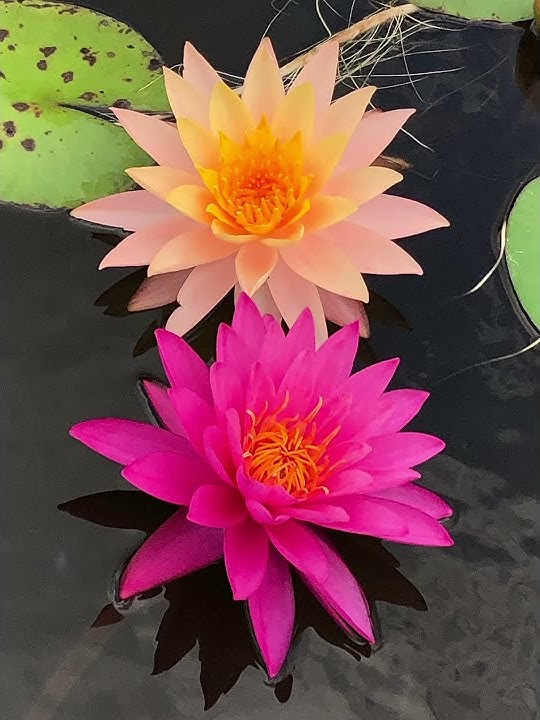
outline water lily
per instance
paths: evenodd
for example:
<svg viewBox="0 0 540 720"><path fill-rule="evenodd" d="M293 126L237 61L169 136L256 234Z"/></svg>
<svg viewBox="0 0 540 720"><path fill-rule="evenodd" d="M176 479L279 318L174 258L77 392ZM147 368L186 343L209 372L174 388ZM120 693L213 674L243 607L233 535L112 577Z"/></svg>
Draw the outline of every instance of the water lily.
<svg viewBox="0 0 540 720"><path fill-rule="evenodd" d="M201 55L189 43L185 46L182 75L164 68L165 85L177 125L133 111L113 109L120 124L159 165L126 170L143 189L102 198L72 211L75 217L135 231L106 256L99 267L148 265L148 280L130 306L135 310L177 300L180 306L171 316L166 327L181 336L202 319L233 286L253 297L262 311L284 319L290 327L304 307L311 307L319 342L327 337L325 316L341 325L363 318L363 304L369 297L362 273L391 274L422 273L420 266L394 240L449 224L439 213L415 201L385 193L403 177L396 171L376 164L378 158L414 110L366 111L376 88L364 87L332 102L338 55L338 43L328 42L309 60L286 91L269 39L262 41L249 66L241 94L229 88Z"/></svg>
<svg viewBox="0 0 540 720"><path fill-rule="evenodd" d="M413 468L440 452L445 444L438 438L418 432L402 432L403 427L418 413L428 393L409 389L385 391L398 365L397 359L382 362L350 375L359 340L357 322L342 328L316 350L314 317L308 308L302 312L287 336L272 315L261 315L254 303L242 293L231 325L219 326L216 361L209 369L182 338L165 330L157 330L158 346L171 389L150 383L146 387L164 427L123 419L93 419L72 427L71 434L91 448L123 466L122 476L141 491L180 507L133 555L121 576L118 595L124 600L215 562L223 557L235 600L246 600L254 632L270 677L278 676L293 637L295 605L290 569L294 569L329 612L344 627L374 642L370 612L364 593L321 528L372 536L400 543L441 546L453 544L441 522L452 510L440 497L414 483L421 475Z"/></svg>

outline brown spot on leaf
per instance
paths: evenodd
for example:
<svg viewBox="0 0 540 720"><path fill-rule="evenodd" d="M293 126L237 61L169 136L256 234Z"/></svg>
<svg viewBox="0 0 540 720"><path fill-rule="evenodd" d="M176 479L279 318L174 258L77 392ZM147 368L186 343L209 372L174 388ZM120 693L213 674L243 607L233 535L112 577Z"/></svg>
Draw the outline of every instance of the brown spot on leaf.
<svg viewBox="0 0 540 720"><path fill-rule="evenodd" d="M62 72L61 76L63 79L64 83L68 83L72 81L73 81L74 75L73 71L67 71L63 73Z"/></svg>
<svg viewBox="0 0 540 720"><path fill-rule="evenodd" d="M0 140L0 151L3 147L3 142L4 141Z"/></svg>
<svg viewBox="0 0 540 720"><path fill-rule="evenodd" d="M128 44L127 47L129 49L134 49L134 45L130 44Z"/></svg>
<svg viewBox="0 0 540 720"><path fill-rule="evenodd" d="M109 25L109 21L108 20L104 18L105 19L100 20L99 25L103 26L107 26Z"/></svg>
<svg viewBox="0 0 540 720"><path fill-rule="evenodd" d="M16 45L11 44L9 45L8 46L8 50L13 51L16 49L15 46Z"/></svg>
<svg viewBox="0 0 540 720"><path fill-rule="evenodd" d="M118 99L111 105L114 107L122 109L127 109L131 108L131 103L129 100L125 99Z"/></svg>
<svg viewBox="0 0 540 720"><path fill-rule="evenodd" d="M84 55L89 53L91 49L84 47L80 49L80 53Z"/></svg>
<svg viewBox="0 0 540 720"><path fill-rule="evenodd" d="M29 109L29 104L24 102L15 102L17 103L13 103L12 107L18 111L23 112Z"/></svg>
<svg viewBox="0 0 540 720"><path fill-rule="evenodd" d="M162 67L162 63L160 60L156 58L152 58L149 62L148 65L148 69L151 71L155 71Z"/></svg>
<svg viewBox="0 0 540 720"><path fill-rule="evenodd" d="M122 79L125 81L126 82L132 82L132 78L127 77Z"/></svg>
<svg viewBox="0 0 540 720"><path fill-rule="evenodd" d="M0 42L3 42L9 34L9 30L5 29L0 29Z"/></svg>
<svg viewBox="0 0 540 720"><path fill-rule="evenodd" d="M45 71L47 68L47 63L45 59L41 60L36 63L36 67L40 70Z"/></svg>
<svg viewBox="0 0 540 720"><path fill-rule="evenodd" d="M6 135L9 137L13 137L16 133L16 127L14 122L10 120L3 123L3 127Z"/></svg>
<svg viewBox="0 0 540 720"><path fill-rule="evenodd" d="M81 58L85 61L88 62L89 66L93 66L97 61L97 54L89 48L84 47L79 50L83 57Z"/></svg>
<svg viewBox="0 0 540 720"><path fill-rule="evenodd" d="M21 144L24 149L28 151L34 151L35 149L35 140L31 138L26 138L25 140L21 141Z"/></svg>
<svg viewBox="0 0 540 720"><path fill-rule="evenodd" d="M91 101L95 99L97 97L97 93L91 91L87 91L85 92L79 96L79 98L87 101Z"/></svg>
<svg viewBox="0 0 540 720"><path fill-rule="evenodd" d="M46 57L50 56L51 55L57 50L57 46L48 46L40 48L39 47L40 52Z"/></svg>
<svg viewBox="0 0 540 720"><path fill-rule="evenodd" d="M1 71L0 72L0 79L6 79L6 78L5 74Z"/></svg>
<svg viewBox="0 0 540 720"><path fill-rule="evenodd" d="M64 14L66 13L72 15L76 14L78 12L79 8L74 6L70 6L59 10L59 15Z"/></svg>
<svg viewBox="0 0 540 720"><path fill-rule="evenodd" d="M116 55L116 53L112 51L108 51L107 53L107 57L110 58L114 58Z"/></svg>

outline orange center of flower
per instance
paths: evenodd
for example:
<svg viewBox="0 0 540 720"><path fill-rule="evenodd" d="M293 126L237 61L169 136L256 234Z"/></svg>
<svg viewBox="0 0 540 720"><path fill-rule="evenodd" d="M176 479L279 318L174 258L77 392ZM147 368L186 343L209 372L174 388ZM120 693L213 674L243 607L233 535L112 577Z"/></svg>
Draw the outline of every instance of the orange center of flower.
<svg viewBox="0 0 540 720"><path fill-rule="evenodd" d="M269 414L266 407L257 417L250 409L246 411L251 421L250 426L243 443L243 455L248 473L252 479L267 485L279 485L292 495L298 498L320 490L327 495L328 491L324 484L324 480L332 469L327 450L330 443L340 430L339 424L322 439L315 441L317 434L317 426L315 419L323 405L322 397L311 412L304 418L282 416L289 402L288 391L284 403L277 411Z"/></svg>
<svg viewBox="0 0 540 720"><path fill-rule="evenodd" d="M296 220L309 210L310 202L304 195L313 177L303 173L303 151L300 133L285 143L275 137L267 121L264 117L260 124L246 136L243 144L239 145L223 134L220 135L220 167L216 170L199 170L204 181L214 196L216 202L209 205L207 211L220 221L255 235L266 235L279 226L286 225Z"/></svg>

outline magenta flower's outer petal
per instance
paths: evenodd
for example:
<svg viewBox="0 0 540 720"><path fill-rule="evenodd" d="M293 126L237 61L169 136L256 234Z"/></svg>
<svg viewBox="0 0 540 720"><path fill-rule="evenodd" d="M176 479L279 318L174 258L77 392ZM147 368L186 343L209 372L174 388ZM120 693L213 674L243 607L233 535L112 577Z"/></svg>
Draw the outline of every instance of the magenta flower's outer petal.
<svg viewBox="0 0 540 720"><path fill-rule="evenodd" d="M109 226L122 228L128 231L136 231L154 224L163 222L173 218L178 218L178 211L164 201L145 190L134 190L110 195L87 203L71 211L71 216L94 223Z"/></svg>
<svg viewBox="0 0 540 720"><path fill-rule="evenodd" d="M169 396L176 412L188 438L191 443L204 458L205 452L203 437L206 428L216 423L214 409L202 398L195 392L187 388L173 388L169 389Z"/></svg>
<svg viewBox="0 0 540 720"><path fill-rule="evenodd" d="M350 518L348 514L342 507L321 502L306 502L286 508L283 512L290 517L295 519L317 524L327 525L336 522L347 522Z"/></svg>
<svg viewBox="0 0 540 720"><path fill-rule="evenodd" d="M137 488L150 495L166 502L179 505L189 505L194 492L202 484L215 483L219 481L212 469L202 460L192 454L188 455L174 452L157 452L140 458L124 468L122 474L125 479Z"/></svg>
<svg viewBox="0 0 540 720"><path fill-rule="evenodd" d="M188 515L189 520L200 525L225 528L241 522L247 515L245 504L240 494L226 485L202 485L195 492L191 500Z"/></svg>
<svg viewBox="0 0 540 720"><path fill-rule="evenodd" d="M262 363L257 361L251 367L247 384L245 399L245 409L252 411L256 416L263 410L266 401L267 402L276 397L276 389L268 368ZM251 422L251 418L246 413L245 422L246 424Z"/></svg>
<svg viewBox="0 0 540 720"><path fill-rule="evenodd" d="M351 372L358 347L359 328L357 323L353 323L344 327L335 333L320 347L315 356L316 392L324 397L334 388L347 380Z"/></svg>
<svg viewBox="0 0 540 720"><path fill-rule="evenodd" d="M370 470L371 484L363 491L368 493L381 491L389 488L398 487L421 478L421 474L414 470L410 469L401 469L388 471L382 470Z"/></svg>
<svg viewBox="0 0 540 720"><path fill-rule="evenodd" d="M168 392L168 388L156 382L148 380L143 380L143 384L144 390L149 400L155 415L157 415L159 419L165 428L178 435L185 436L184 430L169 398Z"/></svg>
<svg viewBox="0 0 540 720"><path fill-rule="evenodd" d="M371 475L354 467L351 467L333 474L325 481L325 485L329 491L331 499L345 495L354 495L366 492L366 488L370 489L373 488L373 479Z"/></svg>
<svg viewBox="0 0 540 720"><path fill-rule="evenodd" d="M234 484L234 478L236 470L233 464L228 443L221 430L217 425L212 425L205 430L203 436L203 442L205 449L206 460L220 479L227 484Z"/></svg>
<svg viewBox="0 0 540 720"><path fill-rule="evenodd" d="M212 397L209 378L209 369L197 353L192 349L188 343L177 335L166 330L158 329L155 333L162 362L169 381L173 388L187 388L195 392L206 402L210 402Z"/></svg>
<svg viewBox="0 0 540 720"><path fill-rule="evenodd" d="M264 525L274 525L283 523L288 521L289 517L278 510L271 511L264 505L258 501L249 499L246 502L246 506L252 518L258 523Z"/></svg>
<svg viewBox="0 0 540 720"><path fill-rule="evenodd" d="M406 526L406 531L401 534L393 534L392 532L386 535L379 535L379 537L399 543L430 546L448 546L453 545L453 541L447 530L443 527L439 521L418 509L404 504L387 500L377 498L373 498L372 502L384 503L387 509L399 515Z"/></svg>
<svg viewBox="0 0 540 720"><path fill-rule="evenodd" d="M309 308L305 308L299 315L296 321L295 321L286 337L286 347L291 360L300 352L306 350L311 352L315 352L315 326L312 312Z"/></svg>
<svg viewBox="0 0 540 720"><path fill-rule="evenodd" d="M375 470L394 470L413 467L429 459L444 450L445 444L441 439L423 433L409 432L400 432L373 438L369 441L372 451L361 460L360 467L366 471Z"/></svg>
<svg viewBox="0 0 540 720"><path fill-rule="evenodd" d="M312 410L319 397L315 392L314 360L314 356L308 351L301 351L294 359L286 370L277 392L277 402L283 402L286 394L289 393L289 399L287 407L287 412L294 415L304 416Z"/></svg>
<svg viewBox="0 0 540 720"><path fill-rule="evenodd" d="M371 643L375 641L369 606L366 598L361 588L339 555L326 539L320 539L326 552L329 569L328 579L324 583L320 583L311 577L304 576L305 582L322 604L336 619L344 622L346 628L351 628Z"/></svg>
<svg viewBox="0 0 540 720"><path fill-rule="evenodd" d="M261 313L254 302L246 293L242 292L237 301L231 327L240 337L245 337L256 346L260 345L263 341L266 334L266 329L262 319Z"/></svg>
<svg viewBox="0 0 540 720"><path fill-rule="evenodd" d="M401 537L406 534L408 527L406 521L402 518L398 508L392 507L391 503L364 495L350 496L342 496L336 501L349 515L349 520L345 522L330 523L326 526L347 532L378 537Z"/></svg>
<svg viewBox="0 0 540 720"><path fill-rule="evenodd" d="M250 478L243 467L239 467L236 478L238 488L246 499L256 501L264 505L273 506L278 508L290 505L295 502L294 498L282 487L278 485L270 486L256 481Z"/></svg>
<svg viewBox="0 0 540 720"><path fill-rule="evenodd" d="M361 206L356 213L348 218L348 222L356 223L386 237L391 240L414 235L442 227L446 227L450 224L444 217L431 208L418 202L402 197L385 194L381 194Z"/></svg>
<svg viewBox="0 0 540 720"><path fill-rule="evenodd" d="M238 413L235 408L229 408L225 414L225 426L230 450L233 462L237 468L242 462L242 430Z"/></svg>
<svg viewBox="0 0 540 720"><path fill-rule="evenodd" d="M219 418L223 417L228 409L232 407L236 409L240 417L243 417L245 407L245 392L233 367L219 362L214 362L210 369L210 380L216 416Z"/></svg>
<svg viewBox="0 0 540 720"><path fill-rule="evenodd" d="M248 606L254 633L270 678L276 677L283 665L290 647L294 627L295 605L294 594L289 564L270 546L265 576L257 589L248 599Z"/></svg>
<svg viewBox="0 0 540 720"><path fill-rule="evenodd" d="M416 416L429 396L429 392L411 389L402 389L388 392L380 396L373 405L373 413L371 419L363 426L359 437L364 438L368 441L372 437L398 432Z"/></svg>
<svg viewBox="0 0 540 720"><path fill-rule="evenodd" d="M328 579L329 569L324 547L318 535L303 523L292 520L278 525L267 525L266 528L271 541L276 549L293 565L301 572L309 577L313 577L320 582L324 582Z"/></svg>
<svg viewBox="0 0 540 720"><path fill-rule="evenodd" d="M195 453L188 440L156 426L136 421L112 418L90 420L79 423L71 428L70 435L97 452L109 459L124 465L128 465L143 456L151 453L163 451L170 451L190 454Z"/></svg>
<svg viewBox="0 0 540 720"><path fill-rule="evenodd" d="M260 346L252 345L248 340L249 336L237 332L227 325L222 322L218 329L216 341L216 357L217 361L233 367L242 383L247 381L251 367L258 357L260 350Z"/></svg>
<svg viewBox="0 0 540 720"><path fill-rule="evenodd" d="M226 528L224 535L224 553L225 565L235 600L244 600L257 590L265 574L267 563L269 542L266 530L247 516L243 521L233 526Z"/></svg>
<svg viewBox="0 0 540 720"><path fill-rule="evenodd" d="M449 517L453 514L452 507L436 494L422 487L409 483L407 484L373 493L372 496L397 502L417 509L433 518L438 520Z"/></svg>
<svg viewBox="0 0 540 720"><path fill-rule="evenodd" d="M205 528L188 521L184 510L179 510L152 534L133 555L121 577L119 595L124 600L200 569L215 562L221 558L223 550L223 534L221 530Z"/></svg>

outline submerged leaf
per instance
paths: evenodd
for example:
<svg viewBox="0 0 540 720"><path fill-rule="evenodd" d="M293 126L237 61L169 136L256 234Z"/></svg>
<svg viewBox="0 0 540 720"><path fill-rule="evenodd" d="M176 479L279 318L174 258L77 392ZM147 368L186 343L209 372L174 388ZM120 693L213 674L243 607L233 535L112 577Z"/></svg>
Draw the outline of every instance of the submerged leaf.
<svg viewBox="0 0 540 720"><path fill-rule="evenodd" d="M162 61L150 44L129 26L86 8L56 2L10 2L0 0L1 16L0 24L1 90L0 158L2 163L3 181L0 186L0 199L16 203L53 207L73 207L84 202L133 187L133 181L123 172L128 166L150 164L149 158L118 125L92 114L110 106L168 112L168 104L161 74Z"/></svg>
<svg viewBox="0 0 540 720"><path fill-rule="evenodd" d="M533 17L533 0L418 0L415 4L420 7L468 19L491 20L511 23L529 19Z"/></svg>

